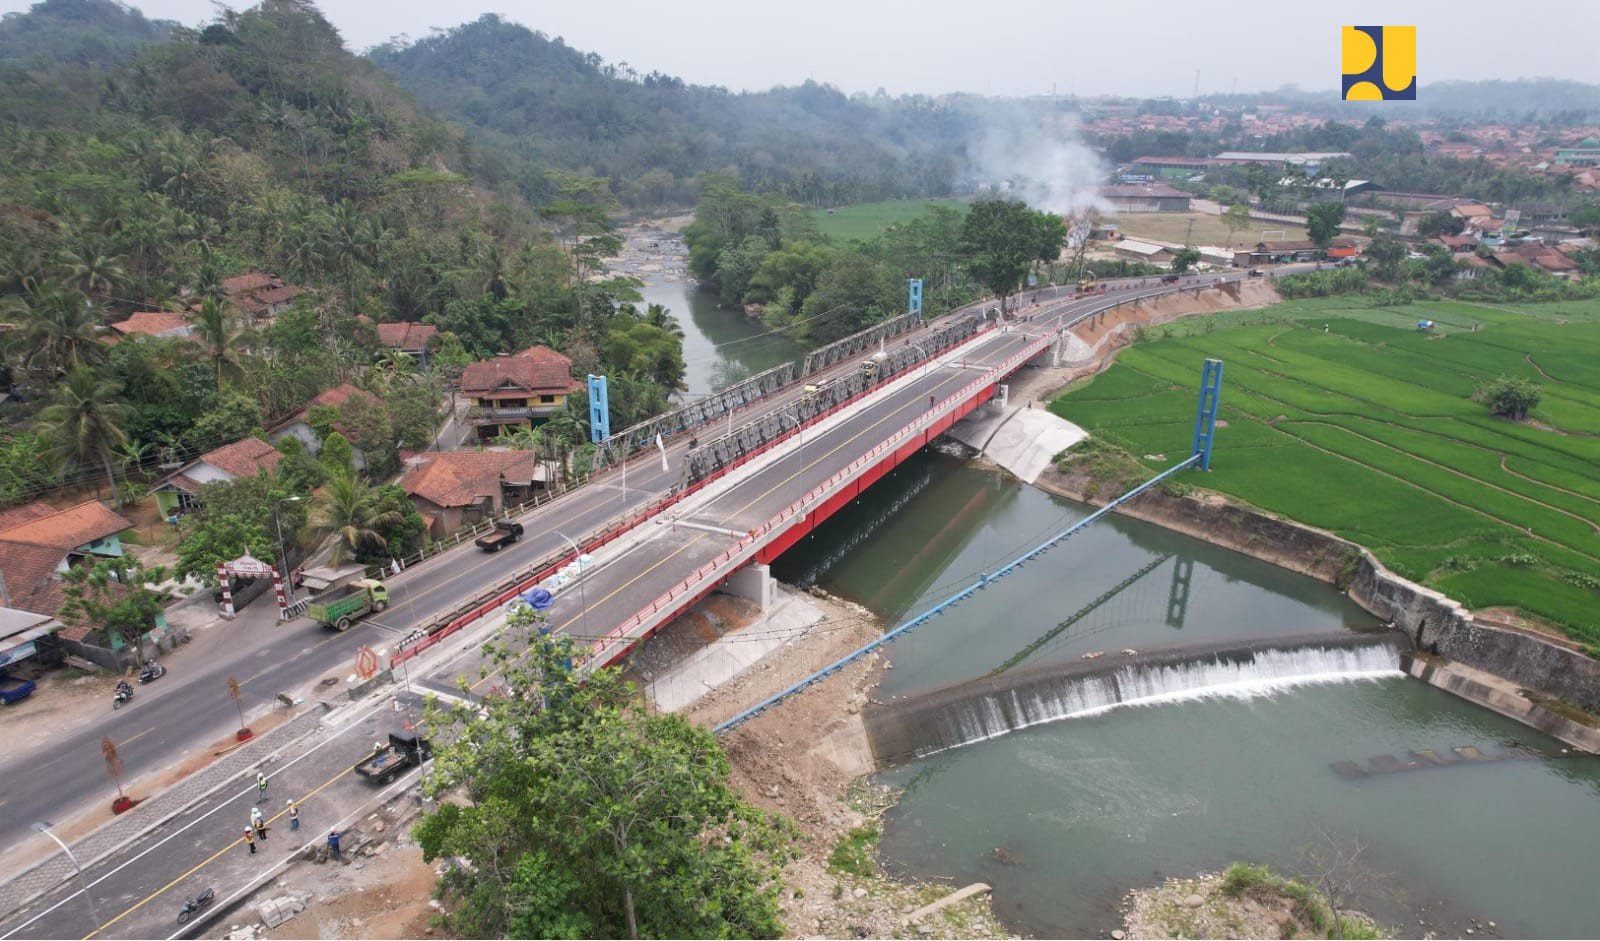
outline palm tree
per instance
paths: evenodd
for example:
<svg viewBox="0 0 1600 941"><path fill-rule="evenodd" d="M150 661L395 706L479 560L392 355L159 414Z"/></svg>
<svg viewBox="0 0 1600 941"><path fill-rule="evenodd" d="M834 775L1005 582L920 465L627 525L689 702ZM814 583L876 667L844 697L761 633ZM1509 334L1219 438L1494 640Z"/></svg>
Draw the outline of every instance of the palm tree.
<svg viewBox="0 0 1600 941"><path fill-rule="evenodd" d="M82 293L55 282L40 282L23 298L17 301L21 321L20 328L25 366L51 376L104 359L106 348L98 340L99 313Z"/></svg>
<svg viewBox="0 0 1600 941"><path fill-rule="evenodd" d="M233 319L224 305L215 299L208 297L202 301L200 308L190 318L199 338L207 348L207 354L214 367L216 388L220 393L226 376L238 378L242 373L238 344L239 333L234 328Z"/></svg>
<svg viewBox="0 0 1600 941"><path fill-rule="evenodd" d="M103 254L99 246L85 239L77 248L63 251L59 257L60 266L65 272L64 280L67 286L93 296L109 297L129 280L120 258Z"/></svg>
<svg viewBox="0 0 1600 941"><path fill-rule="evenodd" d="M364 224L364 220L353 203L346 199L336 204L328 220L329 224L325 236L325 249L324 256L337 270L345 286L347 311L354 312L357 289L356 280L357 268L369 258L369 247L366 240L370 230Z"/></svg>
<svg viewBox="0 0 1600 941"><path fill-rule="evenodd" d="M131 415L131 408L120 401L122 384L112 379L103 379L90 368L80 366L73 369L57 387L51 403L39 412L36 419L36 430L47 445L45 458L63 469L84 470L98 466L103 469L114 496L117 492L112 457L128 438L122 429Z"/></svg>
<svg viewBox="0 0 1600 941"><path fill-rule="evenodd" d="M647 305L644 322L657 327L680 338L684 338L684 330L677 319L664 305L653 303Z"/></svg>
<svg viewBox="0 0 1600 941"><path fill-rule="evenodd" d="M388 544L378 529L398 524L402 518L398 511L380 511L376 492L353 473L345 472L332 475L311 510L308 521L320 530L337 536L330 561L334 568L342 565L348 554L353 555L366 548L383 549Z"/></svg>

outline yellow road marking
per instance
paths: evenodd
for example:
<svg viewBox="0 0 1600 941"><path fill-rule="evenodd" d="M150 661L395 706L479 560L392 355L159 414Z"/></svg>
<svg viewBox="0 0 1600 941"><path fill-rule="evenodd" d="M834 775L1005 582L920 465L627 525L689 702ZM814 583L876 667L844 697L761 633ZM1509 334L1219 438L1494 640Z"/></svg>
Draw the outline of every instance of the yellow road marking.
<svg viewBox="0 0 1600 941"><path fill-rule="evenodd" d="M155 727L150 727L122 741L118 746L126 745L155 730Z"/></svg>
<svg viewBox="0 0 1600 941"><path fill-rule="evenodd" d="M442 591L456 589L460 577L426 588L412 592L407 585L396 590L407 592L402 605L410 606L429 595ZM798 394L792 396L782 395L763 404L771 405L773 411L780 410L804 397ZM491 555L478 563L459 571L463 574L474 572L482 567L497 564L500 560ZM826 375L834 371L848 372L847 364L841 364L821 373ZM667 446L669 454L676 450L683 442ZM567 507L560 507L552 513L558 513ZM579 507L578 503L571 503L569 507ZM772 413L770 411L760 413L763 415ZM652 474L651 481L655 480L656 475Z"/></svg>
<svg viewBox="0 0 1600 941"><path fill-rule="evenodd" d="M892 420L902 412L916 404L919 399L901 406L819 456L738 508L718 519L718 523L725 523L799 477L812 467L868 434L883 424ZM679 548L642 571L633 578L596 601L596 605L586 606L589 610L609 600L704 538L706 534L702 533L695 536ZM500 674L501 668L496 669L468 687L470 691L476 691L482 685ZM565 631L575 624L581 623L584 615L582 611L567 621L556 626L558 630ZM951 381L967 378L963 375L946 377L933 387L935 394Z"/></svg>
<svg viewBox="0 0 1600 941"><path fill-rule="evenodd" d="M134 904L84 936L83 941L88 941L207 866L211 864L238 845L245 841L241 838L236 838L211 856L196 865L178 877ZM346 775L354 772L347 768L295 801L299 804L313 797ZM267 823L272 824L288 813L286 809L267 819Z"/></svg>

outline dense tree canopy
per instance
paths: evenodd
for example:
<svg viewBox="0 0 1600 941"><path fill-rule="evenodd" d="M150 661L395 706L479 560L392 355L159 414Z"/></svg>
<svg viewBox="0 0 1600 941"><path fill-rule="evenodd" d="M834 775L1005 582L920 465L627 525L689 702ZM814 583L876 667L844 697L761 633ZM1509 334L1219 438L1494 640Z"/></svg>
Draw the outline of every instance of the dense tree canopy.
<svg viewBox="0 0 1600 941"><path fill-rule="evenodd" d="M495 652L501 694L429 718L448 744L437 753L431 790L459 796L422 820L415 833L428 861L460 856L472 865L449 869L440 884L451 932L464 937L779 937L783 932L777 904L778 868L789 856L790 829L747 804L729 787L729 763L712 734L677 715L650 713L614 668L580 677L571 673L572 641L543 633L543 619L523 604L510 617L507 635L522 653Z"/></svg>
<svg viewBox="0 0 1600 941"><path fill-rule="evenodd" d="M659 72L639 74L625 64L612 64L490 13L475 21L407 45L400 42L371 51L370 58L431 108L470 127L480 146L477 170L490 180L517 186L528 199L543 204L555 194L549 179L529 168L559 167L607 178L624 205L645 209L693 203L695 177L707 172L732 167L742 184L810 205L831 205L903 196L935 196L950 193L964 167L962 148L974 122L958 105L925 97L847 97L834 88L809 81L798 87L737 95L716 87L695 86Z"/></svg>

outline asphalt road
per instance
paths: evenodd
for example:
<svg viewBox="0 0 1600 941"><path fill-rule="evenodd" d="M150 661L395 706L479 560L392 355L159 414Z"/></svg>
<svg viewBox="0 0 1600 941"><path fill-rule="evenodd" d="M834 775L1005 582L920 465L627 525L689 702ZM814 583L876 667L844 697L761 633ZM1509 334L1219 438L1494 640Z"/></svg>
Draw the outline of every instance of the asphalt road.
<svg viewBox="0 0 1600 941"><path fill-rule="evenodd" d="M31 831L35 821L63 822L115 796L101 752L102 737L118 742L125 782L160 773L191 753L231 734L238 726L237 713L226 689L230 674L241 681L246 716L271 706L279 691L311 698L320 679L349 675L360 647L389 648L419 626L568 546L561 534L576 540L668 492L679 477L689 435L666 444L670 470L663 474L659 454L645 451L629 461L625 504L619 469L522 517L528 536L498 553L485 553L468 542L387 580L393 601L391 607L340 635L304 618L280 625L268 597L257 600L231 622L220 622L196 634L198 640L166 659L169 675L152 684L137 686L134 702L113 713L108 702L102 719L67 731L35 754L9 756L0 773L0 846L49 846L47 839ZM742 424L791 405L805 393L798 382L793 388L736 411L735 422ZM825 377L843 376L856 366L851 360L820 374Z"/></svg>
<svg viewBox="0 0 1600 941"><path fill-rule="evenodd" d="M353 774L352 767L370 754L372 741L384 739L400 720L384 707L337 728L312 734L280 764L269 766L268 800L257 804L257 791L249 775L85 870L93 907L86 903L76 877L0 923L0 939L14 938L124 938L168 938L180 929L175 918L185 899L213 887L217 898L211 910L224 907L239 890L259 880L269 869L303 846L324 843L330 829L362 822L356 813L385 789ZM269 821L269 836L252 855L241 838L257 805ZM292 832L284 815L290 797L300 803L301 830Z"/></svg>
<svg viewBox="0 0 1600 941"><path fill-rule="evenodd" d="M550 619L556 630L581 639L595 639L622 623L755 528L928 410L930 399L943 400L1045 334L1111 306L1116 300L1171 292L1172 285L1153 286L1039 307L1029 322L1011 325L1009 332L993 331L967 346L957 362L911 370L915 378L904 387L850 407L848 418L826 431L808 430L798 448L785 442L760 471L732 485L717 488L715 501L694 513L689 502L671 525L649 525L648 536L624 554L612 556L585 573L581 590L569 586L559 594ZM485 664L481 650L468 650L436 671L411 681L444 694L457 692L456 677L467 676L474 696L492 691L500 676ZM1204 281L1241 279L1239 274L1198 279Z"/></svg>
<svg viewBox="0 0 1600 941"><path fill-rule="evenodd" d="M134 703L80 728L69 730L35 754L8 756L0 782L0 846L16 847L46 840L30 830L35 821L49 819L58 824L114 795L99 746L103 736L119 743L127 781L169 769L189 754L230 734L239 724L225 684L229 674L241 680L246 715L268 708L279 691L310 697L320 679L350 674L359 647L388 648L418 626L567 546L562 534L575 540L667 492L678 479L687 435L668 445L669 472L662 473L659 457L646 451L629 462L626 508L617 470L521 518L529 535L500 553L484 553L468 543L388 579L394 604L386 611L338 635L304 618L279 625L268 601L256 602L234 621L208 628L219 638L213 643L204 636L169 660L169 676L139 689ZM731 491L713 512L688 522L744 531L761 522L925 409L928 394L946 395L976 376L972 370L944 369L928 374L913 387L859 412L838 429L814 442L807 433L803 457L778 463ZM569 611L560 626L586 634L604 633L725 547L734 537L680 526L647 543L627 564L591 572L585 589L588 613ZM742 423L791 405L805 393L799 384L741 410L735 420ZM1023 342L1018 334L990 334L984 343L986 361L997 362ZM1062 316L1073 316L1135 291L1111 291L1068 304ZM856 366L850 359L821 375L840 376ZM429 685L454 688L449 677L428 677ZM1061 288L1037 292L1042 302L1063 294ZM477 666L468 661L458 672L475 677ZM1151 287L1145 294L1191 285ZM1042 315L1028 328L1044 329Z"/></svg>

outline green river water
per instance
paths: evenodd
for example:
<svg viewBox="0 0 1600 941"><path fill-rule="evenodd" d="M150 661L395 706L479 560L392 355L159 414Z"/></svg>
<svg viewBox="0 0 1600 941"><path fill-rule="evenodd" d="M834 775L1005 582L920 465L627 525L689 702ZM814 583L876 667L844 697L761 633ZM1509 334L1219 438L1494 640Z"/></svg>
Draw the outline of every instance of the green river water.
<svg viewBox="0 0 1600 941"><path fill-rule="evenodd" d="M1243 684L1034 726L887 770L880 780L906 790L885 821L880 857L891 870L918 877L994 885L996 910L1015 930L1040 937L1102 936L1118 924L1118 901L1131 888L1244 861L1265 862L1291 873L1313 871L1335 852L1356 856L1357 903L1403 935L1462 936L1474 918L1497 925L1479 933L1511 937L1593 937L1600 922L1587 895L1600 834L1600 761L1587 757L1466 764L1347 779L1329 768L1337 762L1471 745L1493 754L1511 740L1558 751L1558 742L1428 686L1393 674L1375 679ZM1328 586L1147 524L1113 517L1068 541L895 644L877 698L887 699L975 677L1003 665L1077 660L1087 653L1372 626L1373 619ZM916 456L778 561L774 575L858 601L892 624L1038 543L1088 510L952 456L932 451Z"/></svg>

